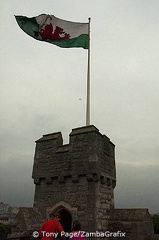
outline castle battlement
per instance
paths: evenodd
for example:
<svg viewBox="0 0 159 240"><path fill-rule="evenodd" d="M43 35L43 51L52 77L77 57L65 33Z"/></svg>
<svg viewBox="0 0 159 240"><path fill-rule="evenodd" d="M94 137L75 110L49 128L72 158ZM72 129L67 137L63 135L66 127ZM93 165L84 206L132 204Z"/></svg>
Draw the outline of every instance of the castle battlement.
<svg viewBox="0 0 159 240"><path fill-rule="evenodd" d="M84 222L86 230L105 228L107 223L105 219L105 214L107 209L114 208L114 189L116 185L115 153L115 146L106 135L101 134L95 126L91 125L74 129L73 129L69 136L69 143L64 145L61 132L52 133L43 135L43 137L36 141L36 145L32 178L33 177L35 185L34 207L37 211L42 213L44 218L49 211L61 211L64 215L71 213L70 218L77 219Z"/></svg>
<svg viewBox="0 0 159 240"><path fill-rule="evenodd" d="M34 165L33 172L34 183L39 184L43 183L50 184L56 179L60 182L65 182L67 178L71 178L73 182L78 182L80 176L85 177L89 181L101 181L102 184L107 183L108 187L112 186L115 187L116 178L115 173L115 168L114 145L107 136L101 134L94 125L73 129L70 135L69 144L62 145L63 141L61 132L59 132L43 135L43 137L36 141L36 145Z"/></svg>
<svg viewBox="0 0 159 240"><path fill-rule="evenodd" d="M153 227L150 214L147 209L114 209L114 189L116 185L115 150L115 146L106 135L101 134L94 125L73 129L69 136L69 143L64 145L61 132L57 132L43 135L40 139L36 141L36 145L33 170L33 176L35 187L34 204L33 208L21 208L17 216L17 223L15 231L20 230L24 236L26 231L35 230L39 231L41 224L48 219L51 212L59 212L61 215L61 223L66 233L72 231L72 224L74 220L79 220L82 224L82 229L87 232L93 233L97 231L100 232L122 232L126 235L126 239L133 240L139 239L144 240L156 239L153 234Z"/></svg>

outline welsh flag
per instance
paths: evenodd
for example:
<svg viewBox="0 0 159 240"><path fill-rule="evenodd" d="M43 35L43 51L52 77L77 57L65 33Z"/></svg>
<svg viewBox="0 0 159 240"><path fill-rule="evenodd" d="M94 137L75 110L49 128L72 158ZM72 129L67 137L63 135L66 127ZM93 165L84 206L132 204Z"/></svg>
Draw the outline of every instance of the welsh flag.
<svg viewBox="0 0 159 240"><path fill-rule="evenodd" d="M58 46L64 48L83 47L81 48L88 49L88 44L89 40L88 33L88 23L80 23L72 22L64 20L57 18L53 15L49 15L43 14L36 17L29 18L25 16L15 16L17 22L21 29L26 33L37 40L44 41Z"/></svg>

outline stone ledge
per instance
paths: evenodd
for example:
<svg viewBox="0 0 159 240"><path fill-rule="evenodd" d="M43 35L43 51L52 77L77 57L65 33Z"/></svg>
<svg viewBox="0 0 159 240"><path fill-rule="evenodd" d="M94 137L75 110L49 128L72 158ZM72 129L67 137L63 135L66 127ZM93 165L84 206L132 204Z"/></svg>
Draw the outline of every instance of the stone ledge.
<svg viewBox="0 0 159 240"><path fill-rule="evenodd" d="M97 129L94 125L90 125L88 126L81 127L73 129L72 128L72 133L71 131L70 136L74 135L81 134L89 132L98 132L99 134L99 129Z"/></svg>
<svg viewBox="0 0 159 240"><path fill-rule="evenodd" d="M54 132L56 133L52 133L43 135L43 137L34 142L38 143L36 142L38 142L50 140L56 139L60 137L62 138L62 136L61 132Z"/></svg>

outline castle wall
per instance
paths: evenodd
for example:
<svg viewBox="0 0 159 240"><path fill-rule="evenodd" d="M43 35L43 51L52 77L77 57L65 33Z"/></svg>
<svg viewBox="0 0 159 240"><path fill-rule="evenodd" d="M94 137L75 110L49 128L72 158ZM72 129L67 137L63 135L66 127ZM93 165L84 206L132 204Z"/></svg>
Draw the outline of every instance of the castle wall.
<svg viewBox="0 0 159 240"><path fill-rule="evenodd" d="M106 210L114 207L114 199L113 190L116 184L115 158L114 151L114 144L110 142L109 138L101 134L98 129L93 126L89 126L80 128L73 129L70 135L69 145L62 145L63 142L61 132L45 135L36 142L36 146L33 173L34 182L36 186L35 190L34 207L46 217L48 209L52 209L57 203L62 202L66 203L66 204L76 211L72 214L73 220L77 219L82 222L84 229L88 231L92 231L105 229L107 223L106 214Z"/></svg>
<svg viewBox="0 0 159 240"><path fill-rule="evenodd" d="M33 177L35 185L34 208L21 208L16 218L18 224L14 227L16 232L19 228L20 236L24 236L36 230L38 231L41 225L48 217L51 212L60 212L63 217L63 226L66 231L71 231L71 222L78 219L82 224L82 230L89 233L98 231L101 232L114 232L125 233L127 236L119 239L136 240L147 240L158 239L158 235L154 235L151 217L147 209L114 209L114 190L116 183L116 177L114 145L107 136L101 134L97 128L93 126L87 126L85 127L73 129L70 135L69 144L63 145L63 140L60 132L45 135L40 139L36 141L36 145L33 172ZM110 236L109 239L114 239L114 236Z"/></svg>

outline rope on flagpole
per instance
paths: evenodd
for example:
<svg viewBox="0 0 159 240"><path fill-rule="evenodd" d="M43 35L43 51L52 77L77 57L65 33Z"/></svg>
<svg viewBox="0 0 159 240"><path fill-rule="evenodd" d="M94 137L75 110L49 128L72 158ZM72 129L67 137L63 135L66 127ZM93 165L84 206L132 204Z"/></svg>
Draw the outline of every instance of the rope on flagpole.
<svg viewBox="0 0 159 240"><path fill-rule="evenodd" d="M87 77L87 96L86 111L86 126L90 125L90 105L91 95L90 97L91 93L91 81L90 76L91 78L90 73L90 32L91 32L90 28L91 18L88 18L89 22L88 29L88 35L89 39L88 48L88 62Z"/></svg>

